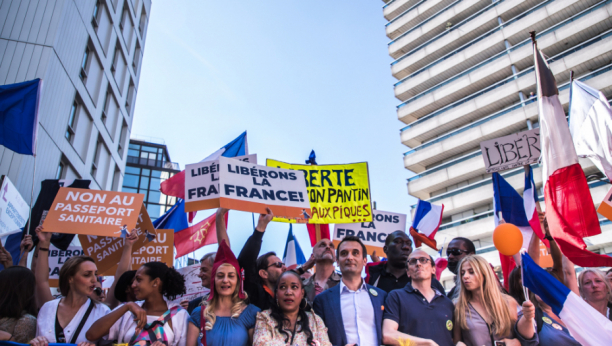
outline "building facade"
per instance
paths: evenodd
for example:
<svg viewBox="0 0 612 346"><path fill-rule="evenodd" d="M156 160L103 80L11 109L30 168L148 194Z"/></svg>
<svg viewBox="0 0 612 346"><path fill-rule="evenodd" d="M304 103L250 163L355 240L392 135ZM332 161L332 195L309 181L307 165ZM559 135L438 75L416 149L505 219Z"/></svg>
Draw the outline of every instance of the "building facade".
<svg viewBox="0 0 612 346"><path fill-rule="evenodd" d="M152 222L162 215L176 203L176 197L166 195L160 192L160 185L162 182L180 171L180 167L177 163L171 162L167 148L163 141L140 140L132 138L130 140L124 178L123 179L122 191L125 192L144 194L144 202Z"/></svg>
<svg viewBox="0 0 612 346"><path fill-rule="evenodd" d="M91 179L91 189L120 191L124 175L130 135L151 6L151 0L7 0L0 2L0 84L10 84L40 78L44 81L40 98L34 197L39 193L41 180L58 178L69 179ZM34 157L16 154L0 145L0 174L6 174L17 187L24 198L29 202L33 179Z"/></svg>
<svg viewBox="0 0 612 346"><path fill-rule="evenodd" d="M576 78L603 92L608 98L612 97L612 1L598 0L386 0L383 6L384 17L389 21L386 26L389 54L394 60L391 64L392 75L397 79L393 90L400 103L397 107L397 116L404 124L400 131L401 140L408 148L404 155L405 168L415 173L408 181L408 193L416 198L445 205L442 225L436 236L437 244L446 246L453 237L462 236L473 240L479 253L499 268L500 259L491 241L494 227L491 175L486 173L479 142L538 127L538 110L532 48L529 31L537 31L538 46L546 55L559 87L561 101L567 112L569 102L569 76L572 69ZM597 207L611 186L600 178L604 177L588 159L580 159L581 164L588 179L594 203ZM612 253L612 224L601 216L602 234L585 240L590 250L599 253ZM502 176L521 194L524 187L523 167L502 172ZM541 168L535 164L534 177L541 197L542 180ZM448 288L452 287L452 275L446 270L442 278Z"/></svg>

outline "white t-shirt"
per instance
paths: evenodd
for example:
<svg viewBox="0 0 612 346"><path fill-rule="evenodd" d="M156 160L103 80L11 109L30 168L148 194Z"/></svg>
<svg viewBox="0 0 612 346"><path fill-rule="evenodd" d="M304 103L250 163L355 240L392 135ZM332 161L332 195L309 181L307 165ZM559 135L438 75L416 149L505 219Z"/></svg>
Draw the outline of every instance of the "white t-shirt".
<svg viewBox="0 0 612 346"><path fill-rule="evenodd" d="M172 328L171 328L168 322L164 326L164 331L168 339L168 346L185 346L187 333L188 320L189 316L186 310L181 309L171 318ZM135 332L137 324L134 320L134 314L130 312L127 312L118 320L114 323L109 332L108 339L111 340L117 340L118 343L129 343ZM151 323L158 319L161 316L151 316L147 315L147 323ZM140 307L145 302L143 301L136 302Z"/></svg>
<svg viewBox="0 0 612 346"><path fill-rule="evenodd" d="M37 319L37 327L36 336L45 336L50 343L56 343L55 322L58 307L61 299L55 299L44 304L40 310ZM110 312L109 306L99 303L94 303L94 307L79 334L76 340L76 344L87 341L85 335L93 323ZM88 299L80 308L68 325L63 330L67 343L70 343L74 333L81 322L90 304L91 299ZM94 342L97 340L90 340Z"/></svg>

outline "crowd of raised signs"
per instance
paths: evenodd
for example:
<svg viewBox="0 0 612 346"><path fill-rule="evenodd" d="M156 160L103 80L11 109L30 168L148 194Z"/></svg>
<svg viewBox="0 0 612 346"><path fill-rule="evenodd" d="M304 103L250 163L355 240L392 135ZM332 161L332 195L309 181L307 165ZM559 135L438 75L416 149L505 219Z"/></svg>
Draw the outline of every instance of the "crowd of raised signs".
<svg viewBox="0 0 612 346"><path fill-rule="evenodd" d="M538 296L523 290L519 265L509 276L508 291L503 287L490 264L482 257L475 254L474 244L466 238L454 238L447 247L448 267L456 276L456 285L448 293L436 279L434 259L421 249L413 249L412 241L405 232L398 231L388 235L384 248L386 260L368 262L365 246L358 237L347 236L336 246L328 239L322 239L314 246L311 258L300 267L289 271L275 252L259 255L267 226L273 217L272 212L260 215L257 225L237 257L231 251L229 238L223 218L227 210L219 209L216 214L219 249L202 257L199 276L202 285L211 291L205 296L175 304L170 302L185 292L185 279L178 271L160 262L148 262L136 270L130 270L132 247L138 238L134 230L126 239L113 284L107 294L102 288L95 261L87 256L73 256L62 266L59 277L60 298L53 297L49 283L49 249L51 237L40 225L36 230L39 241L35 249L31 269L23 263L14 267L8 251L0 251L0 262L6 266L0 273L0 340L42 346L53 343L110 345L195 346L298 345L303 346L354 345L365 346L388 345L507 345L581 345L570 334L563 320ZM612 270L605 273L597 269L586 269L577 276L572 263L563 256L551 237L547 235L554 264L547 272L579 296L598 312L610 319ZM23 251L30 251L33 244L29 235L22 242Z"/></svg>

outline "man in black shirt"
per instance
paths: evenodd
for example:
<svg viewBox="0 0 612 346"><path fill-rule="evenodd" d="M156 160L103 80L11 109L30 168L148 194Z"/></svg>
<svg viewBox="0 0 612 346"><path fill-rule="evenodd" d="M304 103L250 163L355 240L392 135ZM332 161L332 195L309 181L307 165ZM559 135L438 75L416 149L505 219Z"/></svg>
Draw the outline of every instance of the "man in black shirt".
<svg viewBox="0 0 612 346"><path fill-rule="evenodd" d="M286 269L285 265L279 257L273 252L269 252L258 257L261 248L263 235L267 226L274 216L271 210L268 207L267 214L261 214L254 232L247 240L238 257L239 266L244 270L244 290L247 292L250 303L255 305L263 311L269 309L274 302L274 288L279 277Z"/></svg>
<svg viewBox="0 0 612 346"><path fill-rule="evenodd" d="M410 280L407 274L407 260L412 252L412 241L404 231L395 231L388 235L385 241L384 251L387 256L387 260L376 264L368 264L367 268L368 278L367 283L371 285L379 288L388 293L396 289L403 289ZM442 292L445 292L443 286L434 278L432 282L435 288Z"/></svg>
<svg viewBox="0 0 612 346"><path fill-rule="evenodd" d="M467 256L475 254L475 247L472 241L466 238L460 237L455 237L449 244L446 251L448 259L448 264L447 268L453 273L457 276L458 270L458 266L461 260ZM453 299L455 295L455 291L457 290L457 286L454 286L447 295L451 299Z"/></svg>

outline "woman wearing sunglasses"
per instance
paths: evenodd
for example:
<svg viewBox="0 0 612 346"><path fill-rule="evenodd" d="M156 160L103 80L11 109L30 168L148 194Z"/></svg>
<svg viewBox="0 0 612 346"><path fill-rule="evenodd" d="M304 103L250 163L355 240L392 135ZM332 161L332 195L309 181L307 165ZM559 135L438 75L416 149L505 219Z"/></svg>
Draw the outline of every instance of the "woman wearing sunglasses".
<svg viewBox="0 0 612 346"><path fill-rule="evenodd" d="M203 305L193 310L189 322L187 337L187 346L205 345L210 346L244 346L251 345L256 316L260 309L247 303L247 294L243 291L242 279L243 275L238 264L237 260L224 239L222 237L213 265L211 277L213 281L208 299Z"/></svg>
<svg viewBox="0 0 612 346"><path fill-rule="evenodd" d="M91 299L97 283L97 268L93 259L85 256L73 256L65 262L60 270L59 277L59 288L63 298L53 299L49 285L49 249L52 233L43 232L43 228L40 226L35 230L39 238L38 251L38 257L35 275L36 279L36 295L38 300L45 302L38 313L36 338L29 342L34 346L45 346L49 343L66 343L84 345L99 339L87 339L86 333L90 326L97 320L108 314L110 310L107 306Z"/></svg>
<svg viewBox="0 0 612 346"><path fill-rule="evenodd" d="M517 319L517 302L511 297L502 293L494 273L489 264L483 257L475 255L466 256L460 263L459 270L461 284L455 308L455 327L453 331L453 339L455 343L462 341L468 346L494 346L498 340L508 345L519 341L514 336L513 326ZM524 345L537 345L538 340L536 338L520 343Z"/></svg>

